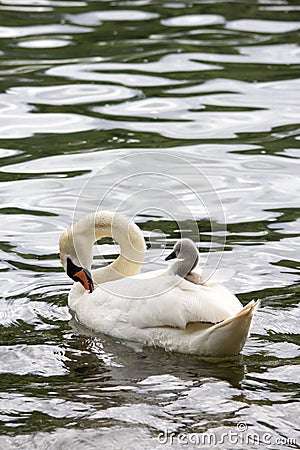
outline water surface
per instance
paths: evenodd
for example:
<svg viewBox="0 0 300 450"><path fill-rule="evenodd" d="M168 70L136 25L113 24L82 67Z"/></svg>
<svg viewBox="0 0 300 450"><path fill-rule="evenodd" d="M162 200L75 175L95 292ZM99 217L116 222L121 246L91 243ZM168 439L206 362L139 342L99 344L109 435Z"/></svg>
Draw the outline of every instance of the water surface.
<svg viewBox="0 0 300 450"><path fill-rule="evenodd" d="M299 156L299 8L293 0L247 1L110 1L2 0L0 7L0 80L0 156L1 295L0 306L1 342L0 449L67 449L71 442L75 449L190 448L299 448L299 302ZM201 245L202 264L233 268L236 275L226 284L245 303L253 299L262 300L242 356L231 358L203 358L180 355L118 341L107 336L93 335L76 323L66 305L70 283L60 266L57 243L60 235L73 219L100 207L132 212L144 233L148 247L145 271L162 267L165 252L179 236L179 228ZM115 259L117 248L110 240L99 244L94 252L99 266Z"/></svg>

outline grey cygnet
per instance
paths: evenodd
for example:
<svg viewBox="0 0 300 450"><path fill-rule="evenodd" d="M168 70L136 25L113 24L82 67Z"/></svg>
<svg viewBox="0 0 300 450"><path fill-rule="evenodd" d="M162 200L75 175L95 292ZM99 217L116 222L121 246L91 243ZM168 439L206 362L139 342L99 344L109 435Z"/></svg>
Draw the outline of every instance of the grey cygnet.
<svg viewBox="0 0 300 450"><path fill-rule="evenodd" d="M173 273L195 284L201 284L201 280L200 275L191 271L198 265L199 259L199 252L193 241L189 239L185 238L177 241L173 248L172 253L164 260L170 260L176 258L176 262L173 263L169 270Z"/></svg>

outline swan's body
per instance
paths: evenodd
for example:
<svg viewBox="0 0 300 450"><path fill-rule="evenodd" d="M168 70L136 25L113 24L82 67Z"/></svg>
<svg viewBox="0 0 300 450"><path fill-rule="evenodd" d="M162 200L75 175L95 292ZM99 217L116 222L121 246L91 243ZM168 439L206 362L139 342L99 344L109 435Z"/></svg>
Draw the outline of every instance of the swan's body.
<svg viewBox="0 0 300 450"><path fill-rule="evenodd" d="M74 278L82 282L73 284L69 296L69 306L75 313L81 323L92 330L109 334L116 337L162 347L168 350L201 355L232 355L240 352L247 337L256 303L252 301L244 308L237 298L222 285L212 278L204 283L201 282L201 272L194 270L196 257L192 257L187 265L187 254L181 252L178 259L166 271L156 271L135 276L141 268L145 246L143 237L138 227L131 223L128 227L128 221L121 216L106 212L96 214L96 221L91 215L76 224L63 235L60 242L62 263L68 270L66 261L71 258L77 269L83 269L76 264L83 264L89 274L91 259L91 248L84 250L88 241L90 248L93 242L103 236L112 235L118 240L121 246L121 256L111 265L92 272L93 279L97 285L94 291L89 285L84 289L84 282L79 278ZM111 220L114 221L115 229L109 230ZM130 248L129 242L134 243L134 248ZM127 228L121 234L125 224ZM191 273L193 280L189 281ZM198 285L195 280L200 280Z"/></svg>

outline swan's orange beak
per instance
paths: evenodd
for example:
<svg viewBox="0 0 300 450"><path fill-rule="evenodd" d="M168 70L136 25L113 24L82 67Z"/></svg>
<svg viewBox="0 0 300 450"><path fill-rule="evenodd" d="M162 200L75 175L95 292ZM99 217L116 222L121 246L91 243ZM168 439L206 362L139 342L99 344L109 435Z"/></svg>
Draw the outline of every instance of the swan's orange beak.
<svg viewBox="0 0 300 450"><path fill-rule="evenodd" d="M90 274L86 269L81 268L79 271L74 274L73 279L78 281L82 284L85 289L91 293L94 289L94 284Z"/></svg>
<svg viewBox="0 0 300 450"><path fill-rule="evenodd" d="M94 285L91 274L88 270L82 267L80 267L74 264L70 258L67 258L67 266L66 270L69 277L75 281L79 281L83 286L86 290L92 293L94 289Z"/></svg>

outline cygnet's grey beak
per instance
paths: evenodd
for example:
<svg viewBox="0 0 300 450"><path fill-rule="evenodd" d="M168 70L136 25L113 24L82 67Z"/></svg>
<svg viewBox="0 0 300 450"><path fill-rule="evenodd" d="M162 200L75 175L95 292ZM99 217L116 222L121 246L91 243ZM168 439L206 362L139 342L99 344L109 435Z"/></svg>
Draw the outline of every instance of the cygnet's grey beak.
<svg viewBox="0 0 300 450"><path fill-rule="evenodd" d="M173 252L169 254L165 259L165 261L166 261L176 258L176 255L174 251L171 251Z"/></svg>

